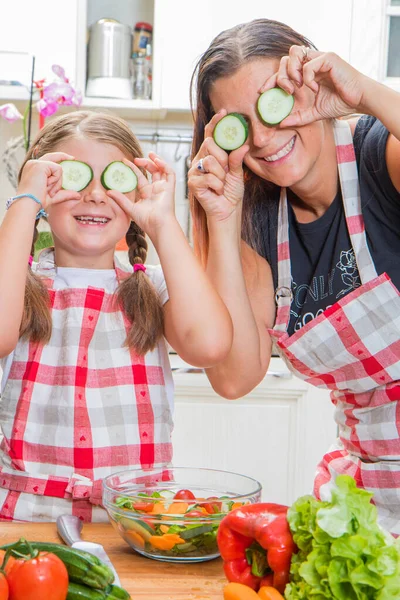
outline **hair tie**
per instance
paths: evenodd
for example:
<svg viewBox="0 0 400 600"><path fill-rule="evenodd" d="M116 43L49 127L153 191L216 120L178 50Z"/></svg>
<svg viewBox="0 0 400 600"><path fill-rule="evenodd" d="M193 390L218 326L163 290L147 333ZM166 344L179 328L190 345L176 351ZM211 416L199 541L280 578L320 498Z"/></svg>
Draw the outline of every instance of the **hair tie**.
<svg viewBox="0 0 400 600"><path fill-rule="evenodd" d="M146 270L146 266L143 264L137 263L139 264L134 264L133 268L134 272L136 272L140 270L144 272L145 274Z"/></svg>
<svg viewBox="0 0 400 600"><path fill-rule="evenodd" d="M31 268L33 261L33 257L31 254L28 260L28 263Z"/></svg>

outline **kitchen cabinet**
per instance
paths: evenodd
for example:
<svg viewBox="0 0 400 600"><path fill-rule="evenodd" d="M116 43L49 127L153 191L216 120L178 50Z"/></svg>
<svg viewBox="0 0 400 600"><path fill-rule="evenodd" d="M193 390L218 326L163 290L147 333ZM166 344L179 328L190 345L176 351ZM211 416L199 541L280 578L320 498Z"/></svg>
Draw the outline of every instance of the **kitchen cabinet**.
<svg viewBox="0 0 400 600"><path fill-rule="evenodd" d="M46 79L51 82L55 77L51 70L52 64L59 64L63 66L68 77L74 82L76 74L77 42L78 30L77 26L78 8L78 0L69 0L67 6L59 0L42 0L35 2L28 0L12 0L3 9L3 14L0 20L0 50L2 61L9 62L13 59L13 53L27 53L36 57L35 72L35 79ZM28 92L17 87L5 86L0 86L0 99L28 99ZM26 62L26 74L23 82L30 83L31 60L27 57ZM2 74L0 69L0 79L2 79ZM21 74L16 73L16 79ZM24 69L23 62L19 61Z"/></svg>
<svg viewBox="0 0 400 600"><path fill-rule="evenodd" d="M157 49L161 59L161 108L169 110L188 110L190 106L189 89L190 79L196 63L211 41L218 33L237 24L257 18L268 18L281 21L289 25L313 41L318 48L337 52L348 61L352 23L352 5L354 0L337 0L333 3L316 0L276 2L261 0L204 0L200 3L186 0L155 0L155 9Z"/></svg>
<svg viewBox="0 0 400 600"><path fill-rule="evenodd" d="M317 389L292 375L279 358L273 358L267 375L262 383L248 395L238 400L224 400L213 391L204 373L177 370L174 375L175 385L175 427L173 436L174 456L174 465L222 469L236 472L253 477L263 485L263 501L267 501L289 504L302 494L311 493L316 466L323 455L336 438L336 425L333 418L333 408L327 391Z"/></svg>

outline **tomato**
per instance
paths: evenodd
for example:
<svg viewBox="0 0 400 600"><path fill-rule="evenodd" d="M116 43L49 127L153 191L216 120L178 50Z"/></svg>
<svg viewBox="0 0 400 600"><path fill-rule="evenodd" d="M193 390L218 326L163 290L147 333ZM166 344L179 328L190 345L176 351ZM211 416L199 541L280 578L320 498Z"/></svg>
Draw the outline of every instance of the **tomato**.
<svg viewBox="0 0 400 600"><path fill-rule="evenodd" d="M219 498L217 497L208 497L210 498L206 498L207 502L201 503L200 506L205 508L209 514L211 514L220 513L222 509L222 502L216 502L213 500L219 500Z"/></svg>
<svg viewBox="0 0 400 600"><path fill-rule="evenodd" d="M6 566L4 570L6 574L7 575L13 567L14 563L16 562L14 557L10 555L9 555ZM2 566L6 552L5 550L0 550L0 567ZM1 597L0 595L0 600L2 600Z"/></svg>
<svg viewBox="0 0 400 600"><path fill-rule="evenodd" d="M139 512L144 512L148 513L153 511L154 502L149 501L147 502L139 502L134 504L133 506L134 510L138 511Z"/></svg>
<svg viewBox="0 0 400 600"><path fill-rule="evenodd" d="M56 555L45 552L40 552L36 557L27 559L17 559L7 576L9 588L9 600L66 600L68 589L68 573L64 564Z"/></svg>
<svg viewBox="0 0 400 600"><path fill-rule="evenodd" d="M5 576L1 572L0 577L0 600L8 600L9 596L9 588L7 580Z"/></svg>
<svg viewBox="0 0 400 600"><path fill-rule="evenodd" d="M181 489L183 490L180 490L174 495L174 499L181 500L195 500L196 498L194 494L189 490L185 489Z"/></svg>
<svg viewBox="0 0 400 600"><path fill-rule="evenodd" d="M199 510L191 510L184 515L190 517L204 518L204 513Z"/></svg>

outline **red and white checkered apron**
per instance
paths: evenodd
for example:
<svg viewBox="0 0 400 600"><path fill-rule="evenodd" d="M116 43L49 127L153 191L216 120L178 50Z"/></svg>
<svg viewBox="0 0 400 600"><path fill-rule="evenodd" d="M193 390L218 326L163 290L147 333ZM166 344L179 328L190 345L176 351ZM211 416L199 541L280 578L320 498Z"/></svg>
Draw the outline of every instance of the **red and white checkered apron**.
<svg viewBox="0 0 400 600"><path fill-rule="evenodd" d="M4 437L0 452L0 519L30 521L54 521L58 515L68 513L76 515L85 521L104 521L108 518L101 506L101 479L110 474L133 466L146 467L169 465L172 458L172 417L164 383L162 343L153 351L142 357L123 346L129 324L115 303L113 295L95 287L56 290L52 289L55 267L46 250L41 256L38 273L45 276L50 296L53 328L50 342L46 345L21 341L17 345L8 379L0 403L0 421ZM116 267L118 280L131 274Z"/></svg>
<svg viewBox="0 0 400 600"><path fill-rule="evenodd" d="M337 475L343 473L353 476L358 485L373 492L382 526L395 534L400 533L400 294L386 273L378 276L368 248L362 214L357 168L351 132L347 121L337 121L334 127L339 173L347 225L362 284L289 337L287 333L292 298L288 216L286 191L281 189L278 225L278 265L277 314L275 326L270 332L274 338L276 348L289 367L297 376L318 387L330 389L339 431L339 439L318 465L314 488L315 496L328 499Z"/></svg>

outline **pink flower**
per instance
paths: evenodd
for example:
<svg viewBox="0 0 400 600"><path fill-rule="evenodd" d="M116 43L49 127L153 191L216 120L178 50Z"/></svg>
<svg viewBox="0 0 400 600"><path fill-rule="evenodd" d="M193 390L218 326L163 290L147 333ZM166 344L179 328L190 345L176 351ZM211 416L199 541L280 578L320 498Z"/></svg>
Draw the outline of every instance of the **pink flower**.
<svg viewBox="0 0 400 600"><path fill-rule="evenodd" d="M8 103L1 106L0 107L0 116L4 118L6 120L11 123L21 119L23 119L23 117L14 104Z"/></svg>
<svg viewBox="0 0 400 600"><path fill-rule="evenodd" d="M67 83L69 82L68 78L66 77L64 68L59 65L52 65L52 71L62 80Z"/></svg>
<svg viewBox="0 0 400 600"><path fill-rule="evenodd" d="M43 117L47 117L52 115L56 113L59 107L59 105L56 101L48 100L44 98L43 98L37 102L36 106L38 111Z"/></svg>

